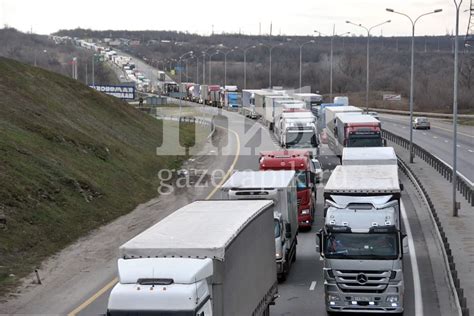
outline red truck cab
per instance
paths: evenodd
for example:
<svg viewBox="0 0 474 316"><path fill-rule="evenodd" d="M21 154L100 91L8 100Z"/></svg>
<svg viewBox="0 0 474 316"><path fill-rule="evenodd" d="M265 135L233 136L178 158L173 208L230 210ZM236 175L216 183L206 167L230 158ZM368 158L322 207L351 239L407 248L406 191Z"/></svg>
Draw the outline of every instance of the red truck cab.
<svg viewBox="0 0 474 316"><path fill-rule="evenodd" d="M314 218L316 203L316 178L315 169L311 157L311 153L306 150L281 150L279 151L265 151L260 153L259 165L259 169L263 171L268 170L295 170L297 178L297 193L298 215L298 223L300 229L311 229Z"/></svg>

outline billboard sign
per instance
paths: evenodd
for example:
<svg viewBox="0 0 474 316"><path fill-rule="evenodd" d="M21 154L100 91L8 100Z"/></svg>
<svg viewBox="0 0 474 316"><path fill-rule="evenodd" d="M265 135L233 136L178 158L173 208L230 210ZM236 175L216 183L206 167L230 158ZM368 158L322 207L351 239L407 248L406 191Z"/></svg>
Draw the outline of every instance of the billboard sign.
<svg viewBox="0 0 474 316"><path fill-rule="evenodd" d="M398 94L383 94L383 100L386 101L401 101L401 96L400 94L396 95Z"/></svg>
<svg viewBox="0 0 474 316"><path fill-rule="evenodd" d="M135 97L135 87L133 86L108 85L90 85L89 87L95 89L100 92L122 99L134 99Z"/></svg>

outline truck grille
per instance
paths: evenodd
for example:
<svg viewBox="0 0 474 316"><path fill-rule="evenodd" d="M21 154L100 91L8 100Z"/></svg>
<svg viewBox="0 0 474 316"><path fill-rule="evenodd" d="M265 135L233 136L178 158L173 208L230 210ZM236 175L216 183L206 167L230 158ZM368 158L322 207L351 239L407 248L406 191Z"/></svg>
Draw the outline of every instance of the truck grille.
<svg viewBox="0 0 474 316"><path fill-rule="evenodd" d="M301 202L302 199L297 199L297 204L298 210L300 208Z"/></svg>
<svg viewBox="0 0 474 316"><path fill-rule="evenodd" d="M336 282L341 291L345 292L368 293L380 293L384 292L388 285L390 276L390 271L362 271L340 270L336 270L335 273Z"/></svg>

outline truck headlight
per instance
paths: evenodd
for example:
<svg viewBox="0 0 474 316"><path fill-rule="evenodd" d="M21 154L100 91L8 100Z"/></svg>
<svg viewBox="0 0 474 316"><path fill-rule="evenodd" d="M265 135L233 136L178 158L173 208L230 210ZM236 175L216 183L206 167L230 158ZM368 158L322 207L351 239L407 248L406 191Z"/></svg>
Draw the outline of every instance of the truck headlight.
<svg viewBox="0 0 474 316"><path fill-rule="evenodd" d="M327 296L327 300L331 302L340 301L340 297L337 295L328 294Z"/></svg>
<svg viewBox="0 0 474 316"><path fill-rule="evenodd" d="M276 255L276 259L280 259L282 257L281 253L277 252Z"/></svg>
<svg viewBox="0 0 474 316"><path fill-rule="evenodd" d="M399 296L389 295L391 296L387 296L386 301L392 303L397 303L399 300Z"/></svg>
<svg viewBox="0 0 474 316"><path fill-rule="evenodd" d="M310 214L310 210L309 209L305 209L301 211L302 216L303 215L307 215Z"/></svg>

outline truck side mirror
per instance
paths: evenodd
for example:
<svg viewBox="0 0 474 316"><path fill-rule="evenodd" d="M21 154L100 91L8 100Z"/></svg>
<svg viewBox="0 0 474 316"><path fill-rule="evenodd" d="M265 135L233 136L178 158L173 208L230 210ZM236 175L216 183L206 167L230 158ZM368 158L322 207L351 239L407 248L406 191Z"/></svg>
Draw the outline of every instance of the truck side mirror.
<svg viewBox="0 0 474 316"><path fill-rule="evenodd" d="M324 257L322 244L323 240L323 233L321 229L318 233L316 233L317 240L316 241L316 252L320 253L321 256Z"/></svg>
<svg viewBox="0 0 474 316"><path fill-rule="evenodd" d="M289 239L292 237L291 227L291 224L289 223L285 223L285 236L288 240Z"/></svg>
<svg viewBox="0 0 474 316"><path fill-rule="evenodd" d="M408 241L406 237L408 236L406 234L402 234L401 236L402 240L402 249L403 254L408 254L409 252L409 250Z"/></svg>

